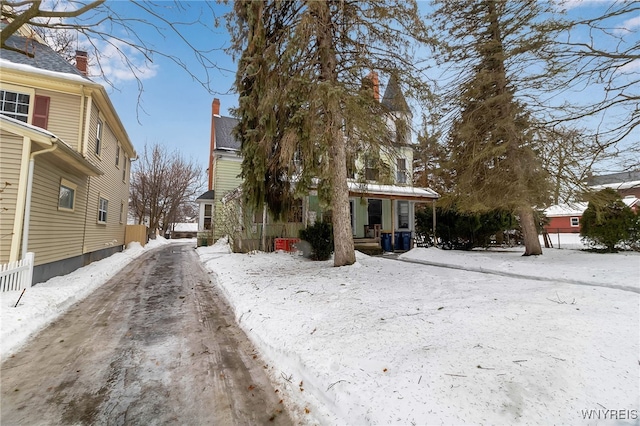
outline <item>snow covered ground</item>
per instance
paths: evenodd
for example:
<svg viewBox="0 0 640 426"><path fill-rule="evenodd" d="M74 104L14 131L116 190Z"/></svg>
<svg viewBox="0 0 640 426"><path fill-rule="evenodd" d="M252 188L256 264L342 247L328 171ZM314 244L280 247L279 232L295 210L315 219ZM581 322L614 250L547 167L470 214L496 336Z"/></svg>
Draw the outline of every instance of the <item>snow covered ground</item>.
<svg viewBox="0 0 640 426"><path fill-rule="evenodd" d="M543 257L522 258L521 249L493 252L483 251L463 252L416 248L401 258L507 274L522 273L538 280L460 270L359 255L356 265L334 269L330 262L311 262L286 253L240 255L215 253L217 246L198 249L200 256L235 308L237 319L263 353L268 370L298 424L608 424L603 419L616 418L611 424L639 424L640 392L639 339L640 253L601 255L571 250L546 250ZM627 291L607 286L623 286Z"/></svg>
<svg viewBox="0 0 640 426"><path fill-rule="evenodd" d="M297 424L566 424L640 424L640 317L640 253L595 254L571 250L546 249L543 257L522 258L520 250L458 252L418 248L401 256L402 261L358 254L357 264L335 269L330 262L312 262L287 253L230 254L227 244L218 244L197 249L202 261L211 272L213 282L224 290L240 323L264 357L265 367ZM30 288L16 309L17 292L0 293L0 355L5 358L62 312L99 286L146 249L136 246L70 274ZM460 270L429 265L425 262L452 265ZM160 238L146 247L169 242ZM513 274L522 274L532 279L514 278ZM602 421L615 416L618 421Z"/></svg>

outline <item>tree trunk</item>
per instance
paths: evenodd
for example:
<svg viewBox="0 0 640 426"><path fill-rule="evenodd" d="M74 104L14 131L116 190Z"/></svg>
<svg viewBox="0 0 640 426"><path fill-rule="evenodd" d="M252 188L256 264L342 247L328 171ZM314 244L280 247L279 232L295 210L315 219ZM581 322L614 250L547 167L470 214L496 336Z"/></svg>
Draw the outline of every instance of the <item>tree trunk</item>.
<svg viewBox="0 0 640 426"><path fill-rule="evenodd" d="M322 84L326 84L329 88L323 94L324 114L327 142L330 148L329 163L331 174L331 195L332 219L334 242L334 266L343 266L355 263L355 253L352 234L347 181L347 170L345 140L342 128L342 118L338 96L332 86L337 85L337 58L333 43L331 12L328 2L311 1L309 7L314 8L314 13L321 24L317 36L320 61L320 73Z"/></svg>
<svg viewBox="0 0 640 426"><path fill-rule="evenodd" d="M332 195L332 199L331 203L333 212L332 218L334 242L334 266L343 266L355 263L355 252L352 234L347 182L346 163L346 156L345 147L342 139L333 138L330 161L333 172Z"/></svg>
<svg viewBox="0 0 640 426"><path fill-rule="evenodd" d="M524 256L537 255L542 255L542 250L537 231L535 221L533 209L526 207L519 210L520 223L524 238L525 250Z"/></svg>

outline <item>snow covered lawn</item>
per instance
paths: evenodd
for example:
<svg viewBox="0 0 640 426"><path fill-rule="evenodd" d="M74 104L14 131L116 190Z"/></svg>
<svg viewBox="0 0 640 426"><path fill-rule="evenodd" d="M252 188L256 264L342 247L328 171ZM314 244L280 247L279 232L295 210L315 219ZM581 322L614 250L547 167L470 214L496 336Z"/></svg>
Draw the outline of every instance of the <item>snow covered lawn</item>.
<svg viewBox="0 0 640 426"><path fill-rule="evenodd" d="M335 269L330 262L312 262L287 253L221 254L222 245L198 249L201 258L234 307L238 321L263 354L267 369L298 424L596 424L595 416L619 419L620 424L638 424L640 403L639 326L640 255L636 253L601 255L569 250L546 250L543 257L523 258L520 251L466 252L417 249L402 256L417 261L449 263L457 267L550 278L545 281L438 267L359 255L355 265ZM626 291L606 286L623 286Z"/></svg>

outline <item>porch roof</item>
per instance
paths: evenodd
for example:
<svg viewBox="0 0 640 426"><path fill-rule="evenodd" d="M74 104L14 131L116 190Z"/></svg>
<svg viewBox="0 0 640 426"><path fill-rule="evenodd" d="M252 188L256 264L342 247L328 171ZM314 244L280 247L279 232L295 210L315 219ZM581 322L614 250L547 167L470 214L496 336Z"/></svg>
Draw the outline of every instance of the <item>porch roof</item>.
<svg viewBox="0 0 640 426"><path fill-rule="evenodd" d="M3 130L16 135L28 138L39 146L45 148L56 147L56 149L46 154L56 159L63 166L71 169L87 176L97 176L105 174L98 167L89 161L65 142L54 134L47 130L4 115L0 114L0 120Z"/></svg>
<svg viewBox="0 0 640 426"><path fill-rule="evenodd" d="M420 202L426 202L438 199L440 197L438 193L429 188L389 185L385 185L365 183L361 183L353 181L347 181L350 196L356 196L382 198L398 200L404 200Z"/></svg>

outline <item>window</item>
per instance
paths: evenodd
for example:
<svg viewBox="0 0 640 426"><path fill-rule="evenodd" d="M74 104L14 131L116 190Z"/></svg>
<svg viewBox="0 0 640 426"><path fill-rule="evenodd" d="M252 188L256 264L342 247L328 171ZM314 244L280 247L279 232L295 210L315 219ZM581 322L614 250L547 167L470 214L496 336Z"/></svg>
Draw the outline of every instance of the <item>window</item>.
<svg viewBox="0 0 640 426"><path fill-rule="evenodd" d="M74 208L75 196L77 186L63 178L61 181L59 191L59 197L58 210L64 210L73 211Z"/></svg>
<svg viewBox="0 0 640 426"><path fill-rule="evenodd" d="M303 218L303 212L302 199L296 199L298 200L293 200L292 204L289 210L287 218L287 222L294 223L301 223Z"/></svg>
<svg viewBox="0 0 640 426"><path fill-rule="evenodd" d="M3 90L0 90L0 112L5 115L10 117L27 123L28 122L30 95L21 93L11 92Z"/></svg>
<svg viewBox="0 0 640 426"><path fill-rule="evenodd" d="M365 179L374 181L378 180L379 172L377 163L377 159L373 157L367 157L365 161Z"/></svg>
<svg viewBox="0 0 640 426"><path fill-rule="evenodd" d="M409 201L398 201L397 203L398 217L397 215L398 223L398 228L402 228L407 229L409 228Z"/></svg>
<svg viewBox="0 0 640 426"><path fill-rule="evenodd" d="M372 227L377 224L382 224L382 199L368 199L368 225Z"/></svg>
<svg viewBox="0 0 640 426"><path fill-rule="evenodd" d="M403 159L397 159L397 183L403 184L407 183L406 159L402 158Z"/></svg>
<svg viewBox="0 0 640 426"><path fill-rule="evenodd" d="M124 223L125 213L125 201L121 201L120 215L119 219L119 223L122 224Z"/></svg>
<svg viewBox="0 0 640 426"><path fill-rule="evenodd" d="M103 223L103 224L107 222L108 200L104 198L100 197L99 196L98 215L98 223Z"/></svg>
<svg viewBox="0 0 640 426"><path fill-rule="evenodd" d="M258 209L254 211L253 223L255 224L259 224L263 223L263 209Z"/></svg>
<svg viewBox="0 0 640 426"><path fill-rule="evenodd" d="M409 142L408 139L408 132L407 123L402 119L398 119L395 121L396 133L396 142L401 144L405 144Z"/></svg>
<svg viewBox="0 0 640 426"><path fill-rule="evenodd" d="M356 164L356 158L355 154L347 152L347 178L351 179L355 178Z"/></svg>
<svg viewBox="0 0 640 426"><path fill-rule="evenodd" d="M579 227L579 217L572 217L570 218L571 222L571 226L574 227Z"/></svg>
<svg viewBox="0 0 640 426"><path fill-rule="evenodd" d="M119 166L120 154L120 145L118 144L116 144L115 165L117 167Z"/></svg>
<svg viewBox="0 0 640 426"><path fill-rule="evenodd" d="M203 225L205 230L211 230L212 228L212 209L213 205L211 204L205 204L204 207L204 213L203 220L204 218L204 223Z"/></svg>
<svg viewBox="0 0 640 426"><path fill-rule="evenodd" d="M96 131L96 141L95 152L97 156L101 156L101 147L102 131L103 125L102 120L98 119Z"/></svg>
<svg viewBox="0 0 640 426"><path fill-rule="evenodd" d="M122 181L126 183L127 170L127 166L128 158L125 156L124 155L123 162L123 166Z"/></svg>

